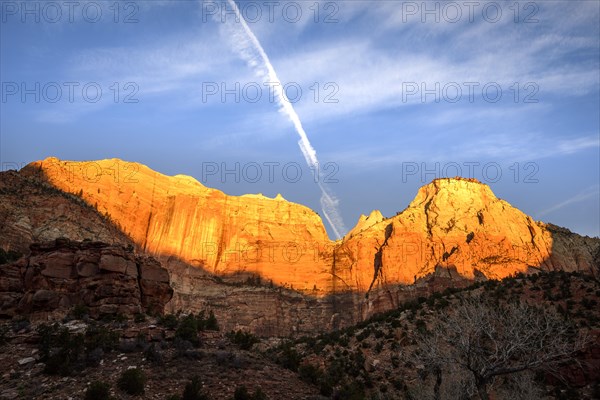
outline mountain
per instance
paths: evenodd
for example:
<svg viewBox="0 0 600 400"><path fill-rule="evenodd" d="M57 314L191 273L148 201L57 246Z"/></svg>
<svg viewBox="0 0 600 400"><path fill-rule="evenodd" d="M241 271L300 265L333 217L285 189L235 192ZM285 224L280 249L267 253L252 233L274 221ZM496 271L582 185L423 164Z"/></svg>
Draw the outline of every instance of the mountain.
<svg viewBox="0 0 600 400"><path fill-rule="evenodd" d="M578 236L563 228L535 221L505 201L497 198L488 186L473 180L459 178L437 179L421 188L405 210L390 218L384 218L378 210L361 217L355 227L340 241L329 241L320 216L307 207L287 201L280 196L273 199L258 195L231 196L205 186L189 176L165 176L143 165L114 159L84 162L65 161L49 158L26 165L20 172L9 171L0 174L0 248L26 254L31 243L65 237L79 241L86 239L135 248L136 252L154 256L168 270L174 294L166 309L170 311L213 309L225 327L249 329L263 335L300 334L346 326L393 307L422 293L450 286L463 286L474 279L497 279L517 274L546 270L580 271L597 275L600 268L600 239Z"/></svg>
<svg viewBox="0 0 600 400"><path fill-rule="evenodd" d="M224 275L245 274L257 274L277 285L294 287L301 290L312 289L314 285L325 286L329 278L326 261L314 256L317 251L330 245L323 223L318 215L307 207L284 200L281 196L273 199L258 195L229 196L218 190L205 187L193 178L181 175L171 177L160 174L140 164L124 162L116 159L87 162L71 162L50 158L43 161L31 163L22 170L21 174L46 181L52 186L68 193L78 194L87 204L94 205L100 213L108 216L135 244L138 250L155 255L165 261L177 259L212 274Z"/></svg>
<svg viewBox="0 0 600 400"><path fill-rule="evenodd" d="M410 284L440 268L455 270L459 275L471 279L481 276L491 279L500 279L517 273L537 270L596 271L600 260L599 240L574 234L565 229L536 221L505 201L497 198L488 186L475 180L458 178L448 179L438 179L420 188L415 198L404 211L389 219L383 219L380 213L374 212L366 219L361 217L357 225L336 249L336 273L342 286L364 292L376 285L381 286L399 283Z"/></svg>

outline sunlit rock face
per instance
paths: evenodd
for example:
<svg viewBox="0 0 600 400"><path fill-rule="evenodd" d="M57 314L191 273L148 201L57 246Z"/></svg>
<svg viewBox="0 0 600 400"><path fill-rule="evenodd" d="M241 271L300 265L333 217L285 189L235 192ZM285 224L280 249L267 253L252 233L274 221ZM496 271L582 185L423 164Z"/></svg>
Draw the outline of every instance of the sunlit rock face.
<svg viewBox="0 0 600 400"><path fill-rule="evenodd" d="M370 289L397 283L412 284L419 278L431 274L438 268L455 269L462 276L471 279L481 276L496 279L536 269L554 269L590 271L598 267L599 240L591 238L584 238L568 231L557 234L557 228L533 221L530 217L494 195L489 187L474 180L454 178L450 179L437 179L421 188L414 199L405 210L394 217L382 220L363 229L354 229L336 249L336 275L339 279L338 285L366 292ZM360 220L358 226L368 221L370 218Z"/></svg>
<svg viewBox="0 0 600 400"><path fill-rule="evenodd" d="M158 271L160 276L146 279L137 286L144 293L162 298L166 269L173 296L163 309L169 312L213 309L224 329L247 329L262 335L300 335L352 325L378 312L388 310L409 299L451 286L465 285L472 278L500 278L520 272L554 269L600 273L600 239L577 236L566 229L535 221L492 193L489 187L476 181L458 178L436 180L422 187L405 210L387 219L378 210L361 217L355 227L340 241L329 241L319 215L305 206L289 202L279 195L274 199L258 195L231 196L204 186L191 177L162 175L142 165L114 159L88 162L71 162L50 158L29 165L20 171L0 173L0 248L28 254L30 243L65 237L79 241L87 239L135 249L139 254L134 257L138 264L145 253L159 260L144 262L146 272ZM94 275L98 265L105 265L105 273L120 274L135 283L128 273L134 270L113 254L103 254L101 259L74 267L72 261L52 254L46 255L47 274ZM20 303L21 269L2 269L0 294L13 311ZM61 297L42 291L34 303L60 301ZM45 286L32 285L31 291L48 290Z"/></svg>
<svg viewBox="0 0 600 400"><path fill-rule="evenodd" d="M598 263L598 239L583 238L563 229L536 222L507 202L496 197L488 186L474 180L458 178L438 179L422 187L406 209L392 218L384 218L379 211L374 211L367 217L361 216L357 224L341 241L333 242L328 239L320 216L307 207L287 201L280 196L274 199L258 195L229 196L220 191L206 187L191 177L180 175L169 177L153 171L145 166L116 159L87 162L71 162L51 158L28 165L20 174L28 176L42 176L59 189L80 195L86 202L105 214L133 240L139 250L156 256L166 263L183 262L198 268L206 273L224 277L258 275L264 281L319 297L333 293L352 291L364 293L393 284L410 284L440 268L456 270L462 277L473 279L477 277L500 278L534 269L592 270ZM184 283L181 291L190 292Z"/></svg>
<svg viewBox="0 0 600 400"><path fill-rule="evenodd" d="M138 249L168 261L175 258L211 273L220 275L257 274L277 285L304 291L331 291L329 266L332 253L332 246L319 216L309 208L285 200L280 196L273 199L258 195L229 196L218 190L207 188L191 177L180 175L169 177L156 172L142 165L114 159L89 162L71 162L51 158L33 163L24 168L23 174L43 176L50 183L63 191L78 194L89 204L96 207L101 214L105 214L134 241Z"/></svg>

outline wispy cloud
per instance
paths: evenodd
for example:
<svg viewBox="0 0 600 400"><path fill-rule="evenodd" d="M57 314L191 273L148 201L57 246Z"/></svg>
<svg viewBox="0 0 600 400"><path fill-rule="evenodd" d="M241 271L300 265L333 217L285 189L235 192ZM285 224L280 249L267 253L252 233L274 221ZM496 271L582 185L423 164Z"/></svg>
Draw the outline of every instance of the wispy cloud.
<svg viewBox="0 0 600 400"><path fill-rule="evenodd" d="M489 160L502 163L510 163L524 161L534 161L547 158L568 156L585 150L600 149L600 140L597 135L592 135L558 139L548 138L538 134L521 134L496 134L480 138L468 139L468 146L463 143L445 148L436 147L433 143L429 146L421 142L412 144L406 143L392 145L388 144L330 151L325 155L327 159L349 166L375 169L385 167L398 166L405 162L459 162ZM391 146L395 151L390 151ZM438 139L432 138L433 142Z"/></svg>
<svg viewBox="0 0 600 400"><path fill-rule="evenodd" d="M542 211L537 214L538 217L542 217L555 212L568 206L575 204L594 198L598 198L600 195L600 185L594 185L587 188L573 196L550 207Z"/></svg>

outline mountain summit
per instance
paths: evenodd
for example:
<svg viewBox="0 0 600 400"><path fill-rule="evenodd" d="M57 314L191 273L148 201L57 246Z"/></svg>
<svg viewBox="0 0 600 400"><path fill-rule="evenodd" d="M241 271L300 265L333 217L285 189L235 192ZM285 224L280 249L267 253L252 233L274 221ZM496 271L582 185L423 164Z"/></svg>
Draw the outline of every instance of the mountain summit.
<svg viewBox="0 0 600 400"><path fill-rule="evenodd" d="M265 314L269 295L264 292L260 300L253 294L233 292L221 283L265 282L271 287L292 290L285 300L294 302L303 296L307 313L320 313L314 324L336 325L333 315L339 315L339 307L345 307L353 322L399 304L403 286L434 277L455 280L496 279L520 273L543 270L585 271L596 275L600 269L600 240L577 235L563 228L538 222L494 195L489 186L470 179L456 178L437 179L421 188L405 210L390 218L384 218L377 209L368 216L361 216L356 226L340 241L329 240L319 215L307 207L287 201L281 195L273 199L260 195L231 196L205 186L189 176L165 176L143 165L114 159L84 162L63 161L49 158L28 165L18 172L11 171L0 173L0 192L1 248L26 253L31 243L67 237L73 240L88 239L134 247L137 252L155 256L169 272L171 285L175 292L169 307L173 310L216 302L231 308L236 295L247 308L244 314L230 317L263 325L267 323L256 316ZM288 318L306 320L295 310L295 317L273 316L279 325ZM309 299L318 299L320 306Z"/></svg>
<svg viewBox="0 0 600 400"><path fill-rule="evenodd" d="M228 275L239 273L257 274L275 284L310 291L316 286L324 295L337 289L366 291L374 284L411 283L440 267L456 269L459 274L470 279L481 273L488 278L501 278L531 269L591 270L594 266L599 247L598 240L587 238L538 222L494 195L489 186L472 179L456 178L437 179L422 187L406 209L392 218L384 218L377 209L367 217L361 216L357 224L341 242L329 241L320 216L308 207L287 201L280 196L274 199L258 195L229 196L218 190L206 187L191 177L179 175L170 178L143 165L114 159L84 162L63 161L53 158L28 164L19 174L43 181L62 191L75 194L109 218L130 238L138 249L166 260L175 258L213 274ZM60 234L60 222L55 233Z"/></svg>

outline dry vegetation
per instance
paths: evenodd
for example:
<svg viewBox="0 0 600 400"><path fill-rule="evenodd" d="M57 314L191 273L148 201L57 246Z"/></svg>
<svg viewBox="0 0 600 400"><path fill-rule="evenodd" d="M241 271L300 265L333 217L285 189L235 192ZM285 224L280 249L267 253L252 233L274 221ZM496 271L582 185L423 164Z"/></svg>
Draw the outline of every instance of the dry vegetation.
<svg viewBox="0 0 600 400"><path fill-rule="evenodd" d="M67 319L57 324L39 324L20 319L5 322L0 331L0 374L0 398L39 399L222 399L344 399L591 399L600 397L600 314L598 304L600 285L593 278L575 273L553 272L477 283L462 289L451 289L404 304L396 310L376 316L358 325L328 334L294 340L258 338L247 332L220 332L217 319L209 312L193 315L137 316L132 321L118 315L111 321L94 321L87 317L85 308L76 307Z"/></svg>

